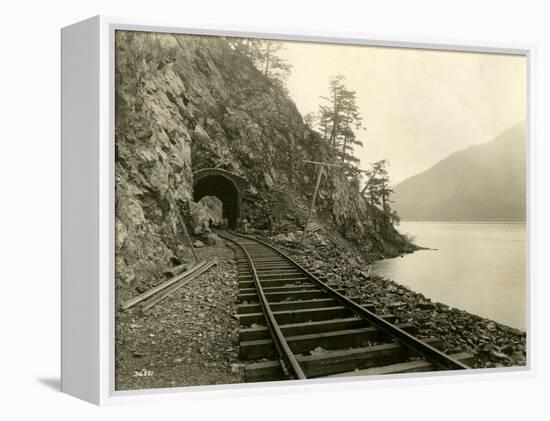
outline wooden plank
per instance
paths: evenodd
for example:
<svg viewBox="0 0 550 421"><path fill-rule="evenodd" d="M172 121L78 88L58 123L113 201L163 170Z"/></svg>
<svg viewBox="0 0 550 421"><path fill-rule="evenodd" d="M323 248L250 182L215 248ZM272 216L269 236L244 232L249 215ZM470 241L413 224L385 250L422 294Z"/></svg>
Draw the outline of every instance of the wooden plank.
<svg viewBox="0 0 550 421"><path fill-rule="evenodd" d="M328 376L329 377L347 377L392 374L408 373L421 372L436 371L437 367L431 363L422 359L378 367L374 367L366 369L340 373ZM470 366L475 362L474 356L469 353L463 352L448 355L452 358Z"/></svg>
<svg viewBox="0 0 550 421"><path fill-rule="evenodd" d="M286 337L286 341L294 354L302 354L307 353L319 347L328 350L346 348L359 348L366 345L368 341L373 341L377 342L386 339L385 334L378 329L372 326L337 331ZM265 358L277 358L277 353L272 339L264 339L240 343L240 360L257 360ZM400 324L400 328L410 333L414 332L414 326L410 324Z"/></svg>
<svg viewBox="0 0 550 421"><path fill-rule="evenodd" d="M161 301L168 296L176 291L184 285L202 274L217 263L216 258L215 260L206 264L189 276L183 279L161 292L155 295L145 302L142 306L142 311L146 314L150 309Z"/></svg>
<svg viewBox="0 0 550 421"><path fill-rule="evenodd" d="M297 360L304 369L305 374L308 378L321 377L343 372L349 372L359 368L367 368L384 365L389 365L403 362L410 357L410 350L397 343L387 344L341 351L335 351L306 357L302 356L297 356ZM283 374L278 361L266 361L262 362L245 364L245 381L250 382L280 380L285 378ZM439 339L435 338L427 338L422 341L436 347L441 343ZM350 369L347 367L355 367Z"/></svg>
<svg viewBox="0 0 550 421"><path fill-rule="evenodd" d="M247 262L247 260L243 253L241 255L237 257L237 261L240 262ZM275 253L276 254L272 254L272 260L280 261L282 258L279 254ZM264 260L269 259L271 259L268 257L262 257L264 258L259 258L259 260L264 259Z"/></svg>
<svg viewBox="0 0 550 421"><path fill-rule="evenodd" d="M267 362L254 363L250 363L245 365L245 380L247 383L256 382L277 381L280 380L287 380L280 365L279 361L265 361Z"/></svg>
<svg viewBox="0 0 550 421"><path fill-rule="evenodd" d="M283 287L291 285L296 286L304 286L312 288L321 289L315 284L309 281L307 278L292 277L290 278L281 279L273 280L264 280L260 281L263 288L266 289L272 290L276 292L278 287Z"/></svg>
<svg viewBox="0 0 550 421"><path fill-rule="evenodd" d="M288 268L283 270L278 269L262 270L257 271L258 278L261 280L268 279L278 279L285 276L290 277L300 275L298 276L303 276L303 273L296 269L292 268ZM238 271L237 276L240 280L250 275L250 271L246 270Z"/></svg>
<svg viewBox="0 0 550 421"><path fill-rule="evenodd" d="M258 274L267 272L272 271L278 271L299 270L293 264L285 262L282 262L277 264L261 265L254 265Z"/></svg>
<svg viewBox="0 0 550 421"><path fill-rule="evenodd" d="M288 311L273 312L279 325L284 324L313 321L327 320L344 317L350 317L352 313L346 308L342 306L335 306L333 307ZM264 317L262 313L256 313L252 314L238 315L241 325L245 326L249 326L255 323L263 324Z"/></svg>
<svg viewBox="0 0 550 421"><path fill-rule="evenodd" d="M286 291L270 292L266 292L266 296L270 303L272 303L290 299L295 300L306 300L318 298L325 298L329 295L325 291L319 290L318 291L312 290L297 290L295 291Z"/></svg>
<svg viewBox="0 0 550 421"><path fill-rule="evenodd" d="M192 275L195 272L201 268L206 264L206 261L201 261L190 268L186 271L169 279L137 296L133 298L128 300L121 305L121 309L125 310L130 308L144 300L163 290L188 276Z"/></svg>
<svg viewBox="0 0 550 421"><path fill-rule="evenodd" d="M310 291L322 291L320 288L312 284L307 283L305 284L295 284L285 285L278 287L266 287L262 286L265 293L287 292ZM256 287L252 288L243 288L239 289L239 297L242 297L242 300L246 301L250 298L249 296L256 297ZM328 299L328 294L324 294L327 296Z"/></svg>
<svg viewBox="0 0 550 421"><path fill-rule="evenodd" d="M378 342L388 339L384 333L374 326L368 327L315 334L310 334L291 337L288 338L289 344L294 352L303 354L309 352L318 347L329 350L333 349L352 348L359 348L367 345L367 341ZM398 325L400 328L411 333L415 331L414 325L407 323Z"/></svg>
<svg viewBox="0 0 550 421"><path fill-rule="evenodd" d="M329 298L330 296L316 286L310 285L301 286L301 285L294 287L276 287L278 289L264 288L264 292L270 303L273 303L283 301L292 301L316 299L325 298ZM255 290L241 290L238 299L240 303L247 302L256 302L258 298Z"/></svg>
<svg viewBox="0 0 550 421"><path fill-rule="evenodd" d="M280 268L284 268L286 267L291 268L295 268L294 264L285 260L282 259L278 261L255 261L253 262L256 269L260 268L261 269ZM249 264L243 263L239 263L238 266L244 268L249 267Z"/></svg>
<svg viewBox="0 0 550 421"><path fill-rule="evenodd" d="M283 264L275 266L271 265L264 267L257 268L255 264L256 271L258 275L267 275L276 273L297 272L302 272L293 266L288 264L282 265ZM243 268L238 268L238 275L245 275L250 273L250 268L241 267Z"/></svg>
<svg viewBox="0 0 550 421"><path fill-rule="evenodd" d="M272 311L286 311L306 309L327 307L339 305L335 299L328 297L329 298L314 299L310 300L290 301L274 303L270 303L270 307ZM238 307L238 314L248 314L261 312L261 307L259 303L254 303L250 304L240 304Z"/></svg>
<svg viewBox="0 0 550 421"><path fill-rule="evenodd" d="M189 269L189 264L185 263L184 263L171 268L164 272L165 276L169 277L171 278L184 272Z"/></svg>
<svg viewBox="0 0 550 421"><path fill-rule="evenodd" d="M412 355L411 350L396 342L388 344L377 345L370 347L361 348L323 353L315 355L300 357L298 360L308 378L320 377L345 371L350 371L384 365L388 365L403 362ZM432 345L440 340L433 338L421 341Z"/></svg>
<svg viewBox="0 0 550 421"><path fill-rule="evenodd" d="M281 287L295 285L310 285L315 286L306 278L293 278L291 279L269 280L265 281L261 281L262 286L265 288ZM254 288L254 281L239 281L239 288L241 289L250 288Z"/></svg>
<svg viewBox="0 0 550 421"><path fill-rule="evenodd" d="M326 320L322 321L287 324L280 324L279 327L285 336L295 336L303 334L315 333L319 333L337 330L350 329L367 326L368 324L362 319L354 317L349 317L349 318ZM239 338L241 342L270 338L269 330L266 327L262 326L261 327L247 328L241 328L239 332Z"/></svg>
<svg viewBox="0 0 550 421"><path fill-rule="evenodd" d="M360 318L354 317L310 322L305 322L279 325L281 330L285 336L295 336L308 334L319 333L348 329L352 329L369 326L368 322ZM270 335L268 329L264 326L250 328L241 328L239 332L239 337L241 342L263 339L269 339ZM393 315L385 315L383 318L393 323L397 318Z"/></svg>

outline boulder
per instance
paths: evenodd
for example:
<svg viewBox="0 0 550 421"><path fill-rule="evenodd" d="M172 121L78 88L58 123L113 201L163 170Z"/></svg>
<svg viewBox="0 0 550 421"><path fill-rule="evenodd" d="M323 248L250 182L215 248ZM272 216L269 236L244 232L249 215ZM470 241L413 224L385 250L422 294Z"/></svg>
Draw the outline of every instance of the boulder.
<svg viewBox="0 0 550 421"><path fill-rule="evenodd" d="M273 188L274 182L270 174L266 173L264 173L264 180L267 187L269 191L270 190Z"/></svg>
<svg viewBox="0 0 550 421"><path fill-rule="evenodd" d="M404 307L408 304L402 301L397 301L389 304L388 307L393 308L393 309L398 308Z"/></svg>
<svg viewBox="0 0 550 421"><path fill-rule="evenodd" d="M420 309L421 310L432 310L436 308L435 304L429 301L422 301L416 304L416 308Z"/></svg>
<svg viewBox="0 0 550 421"><path fill-rule="evenodd" d="M125 261L121 257L117 257L115 266L116 270L116 278L120 281L125 284L130 284L135 278L135 274L133 269L127 265Z"/></svg>
<svg viewBox="0 0 550 421"><path fill-rule="evenodd" d="M273 237L272 236L272 240L276 242L287 242L288 240L287 236L284 234L279 234Z"/></svg>
<svg viewBox="0 0 550 421"><path fill-rule="evenodd" d="M291 232L287 234L287 241L292 242L297 242L298 240L296 236L293 232Z"/></svg>
<svg viewBox="0 0 550 421"><path fill-rule="evenodd" d="M212 232L205 232L201 237L201 238L206 244L211 245L215 245L222 244L222 241L220 237L216 234Z"/></svg>

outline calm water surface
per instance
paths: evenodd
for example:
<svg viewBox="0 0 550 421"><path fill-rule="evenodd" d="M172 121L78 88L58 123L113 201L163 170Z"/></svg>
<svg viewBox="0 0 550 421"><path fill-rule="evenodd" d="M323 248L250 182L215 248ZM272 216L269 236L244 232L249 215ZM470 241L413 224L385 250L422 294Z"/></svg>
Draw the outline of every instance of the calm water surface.
<svg viewBox="0 0 550 421"><path fill-rule="evenodd" d="M522 223L456 223L434 222L409 222L403 221L398 228L400 232L412 234L417 245L438 250L423 250L407 255L402 258L388 259L376 263L372 268L373 272L394 280L436 301L441 302L522 330L526 329L526 256L525 243L526 225Z"/></svg>

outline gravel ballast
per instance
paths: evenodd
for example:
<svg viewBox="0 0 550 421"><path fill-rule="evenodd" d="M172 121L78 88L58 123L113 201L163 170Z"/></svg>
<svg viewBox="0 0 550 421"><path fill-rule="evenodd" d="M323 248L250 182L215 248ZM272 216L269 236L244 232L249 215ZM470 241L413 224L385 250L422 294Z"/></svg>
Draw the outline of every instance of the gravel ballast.
<svg viewBox="0 0 550 421"><path fill-rule="evenodd" d="M348 297L360 297L362 302L374 303L377 315L392 314L398 317L396 323L411 323L416 327L418 337L439 337L443 345L442 351L449 353L469 352L474 355L475 363L473 368L486 368L520 366L526 366L526 333L499 323L441 303L432 302L429 298L404 286L393 280L383 278L369 272L369 262L345 243L338 243L320 233L310 233L304 245L299 245L291 236L281 237L260 235L258 238L273 244L319 277L324 278L330 286L344 289ZM299 233L293 237L300 238Z"/></svg>
<svg viewBox="0 0 550 421"><path fill-rule="evenodd" d="M202 275L195 278L152 308L148 315L141 314L139 305L123 312L117 309L116 354L116 389L120 390L238 383L243 381L238 358L238 321L236 317L238 288L236 274L236 264L232 250L222 244L197 248L198 259L210 261L216 257L218 264Z"/></svg>
<svg viewBox="0 0 550 421"><path fill-rule="evenodd" d="M218 263L206 273L194 279L155 306L147 316L137 306L123 312L117 309L116 354L116 390L240 383L244 381L242 365L238 358L238 346L239 324L237 318L237 297L238 291L236 261L233 251L224 244L197 247L199 259L209 261L216 258ZM280 237L276 241L264 235L258 237L272 243L333 287L344 289L347 296L359 297L361 301L373 303L377 314L392 314L398 317L396 323L411 323L416 327L418 337L439 337L443 345L442 351L449 353L470 352L474 357L474 368L526 366L526 333L478 316L436 302L392 280L368 272L369 260L365 259L346 244L340 244L317 233L309 237L303 246Z"/></svg>

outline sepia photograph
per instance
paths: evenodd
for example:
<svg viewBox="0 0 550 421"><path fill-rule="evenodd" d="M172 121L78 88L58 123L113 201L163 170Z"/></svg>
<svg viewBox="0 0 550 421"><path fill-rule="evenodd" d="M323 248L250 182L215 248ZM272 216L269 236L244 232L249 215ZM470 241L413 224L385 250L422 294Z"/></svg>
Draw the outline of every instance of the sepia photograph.
<svg viewBox="0 0 550 421"><path fill-rule="evenodd" d="M494 371L527 367L528 304L527 249L527 59L525 55L154 32L116 30L114 50L115 66L115 387L116 391L262 382L434 372Z"/></svg>

